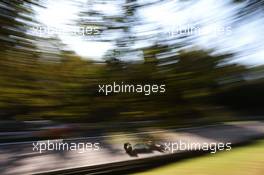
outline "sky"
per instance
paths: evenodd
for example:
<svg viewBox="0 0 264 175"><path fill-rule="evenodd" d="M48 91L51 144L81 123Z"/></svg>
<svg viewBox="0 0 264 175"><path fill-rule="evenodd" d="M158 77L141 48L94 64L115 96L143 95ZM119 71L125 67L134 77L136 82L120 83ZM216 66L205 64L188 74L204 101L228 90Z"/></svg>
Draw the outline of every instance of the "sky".
<svg viewBox="0 0 264 175"><path fill-rule="evenodd" d="M194 46L198 46L205 49L215 49L215 54L219 54L229 52L236 53L232 62L236 62L248 65L259 65L264 63L264 18L260 15L256 15L239 23L234 26L234 16L240 6L230 3L230 0L222 1L216 0L182 1L177 0L173 1L166 1L138 9L135 15L138 20L131 29L133 36L140 38L147 38L144 40L139 40L131 47L135 49L153 45L158 42L168 42L171 36L176 38L170 45L181 41L175 31L178 31L187 28L193 28L195 33L189 36L189 40L191 40L190 47ZM75 4L77 2L84 5L90 0L46 0L46 8L35 7L37 12L36 19L45 26L61 28L65 29L73 25L73 21L78 19L78 15L84 8ZM114 31L115 32L103 33L102 36L108 39L108 42L103 42L99 40L87 39L80 35L74 35L57 32L58 38L72 50L85 59L90 59L98 61L102 61L107 51L115 48L115 40L122 35L122 32ZM121 6L124 0L117 0L110 3L99 4L91 2L93 10L99 11L105 15L110 16L120 15L123 12ZM138 4L155 1L156 0L138 0ZM173 35L161 35L173 31Z"/></svg>

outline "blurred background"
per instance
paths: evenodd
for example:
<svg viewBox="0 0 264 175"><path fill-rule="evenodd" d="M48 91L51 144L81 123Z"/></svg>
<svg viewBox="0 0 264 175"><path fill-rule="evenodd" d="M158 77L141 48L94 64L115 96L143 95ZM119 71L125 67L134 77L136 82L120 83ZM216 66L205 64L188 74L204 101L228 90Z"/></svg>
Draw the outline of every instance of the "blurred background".
<svg viewBox="0 0 264 175"><path fill-rule="evenodd" d="M264 78L264 0L227 0L223 1L205 0L86 0L0 0L0 143L20 142L47 139L111 135L113 133L133 133L145 130L177 128L206 125L234 121L263 120ZM162 94L152 94L148 96L136 93L127 93L111 94L106 96L98 92L98 84L112 84L113 82L129 84L166 84L166 92Z"/></svg>

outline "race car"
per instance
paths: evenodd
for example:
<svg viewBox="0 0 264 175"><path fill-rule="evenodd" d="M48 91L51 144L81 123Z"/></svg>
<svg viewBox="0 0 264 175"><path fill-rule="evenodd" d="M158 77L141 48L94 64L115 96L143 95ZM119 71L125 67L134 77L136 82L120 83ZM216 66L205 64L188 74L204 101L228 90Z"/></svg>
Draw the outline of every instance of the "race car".
<svg viewBox="0 0 264 175"><path fill-rule="evenodd" d="M131 156L137 156L138 153L152 153L154 151L165 152L165 146L161 144L155 143L151 141L147 141L149 142L138 143L133 146L128 142L124 144L124 148L127 154L129 154Z"/></svg>

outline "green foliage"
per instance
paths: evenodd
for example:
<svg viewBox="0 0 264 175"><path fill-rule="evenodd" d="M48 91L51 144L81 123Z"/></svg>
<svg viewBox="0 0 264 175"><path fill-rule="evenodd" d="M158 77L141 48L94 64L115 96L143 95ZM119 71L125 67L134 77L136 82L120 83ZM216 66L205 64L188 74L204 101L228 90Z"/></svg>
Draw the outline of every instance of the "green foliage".
<svg viewBox="0 0 264 175"><path fill-rule="evenodd" d="M199 120L206 116L205 111L215 105L208 98L228 85L220 83L233 77L237 80L246 71L245 67L232 64L219 66L232 56L231 54L212 56L211 52L198 49L178 52L180 54L158 60L157 55L168 51L175 46L158 45L141 49L144 56L143 62L122 62L117 58L131 52L128 45L124 45L125 41L131 44L134 39L128 29L130 26L122 24L128 16L134 20L135 7L126 6L126 15L107 20L115 21L114 25L123 30L124 34L118 41L116 50L111 51L104 64L86 61L69 51L65 51L64 46L58 38L40 38L28 34L26 29L30 27L29 22L34 23L33 17L34 13L30 7L34 1L28 1L16 3L12 1L2 1L6 6L0 6L0 14L6 14L0 16L1 25L0 30L1 55L0 64L0 119L7 119L30 120L44 119L74 121L85 121L89 122L108 121L158 120L180 122ZM98 84L111 84L115 82L130 84L166 84L166 90L165 94L153 94L149 96L135 93L124 93L105 95L98 93ZM41 50L36 46L40 43L45 43L47 47L52 44L54 50ZM104 30L113 29L111 25ZM79 25L91 25L84 22Z"/></svg>

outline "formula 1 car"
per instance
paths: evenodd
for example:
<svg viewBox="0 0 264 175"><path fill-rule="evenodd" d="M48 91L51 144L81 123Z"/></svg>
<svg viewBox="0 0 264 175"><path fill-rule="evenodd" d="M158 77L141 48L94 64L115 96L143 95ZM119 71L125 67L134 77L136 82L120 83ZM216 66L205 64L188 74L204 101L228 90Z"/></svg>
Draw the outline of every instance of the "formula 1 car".
<svg viewBox="0 0 264 175"><path fill-rule="evenodd" d="M128 142L124 144L124 148L127 154L129 154L131 156L137 156L138 153L153 153L153 151L165 152L165 146L161 144L155 143L151 141L144 143L138 143L133 146Z"/></svg>

